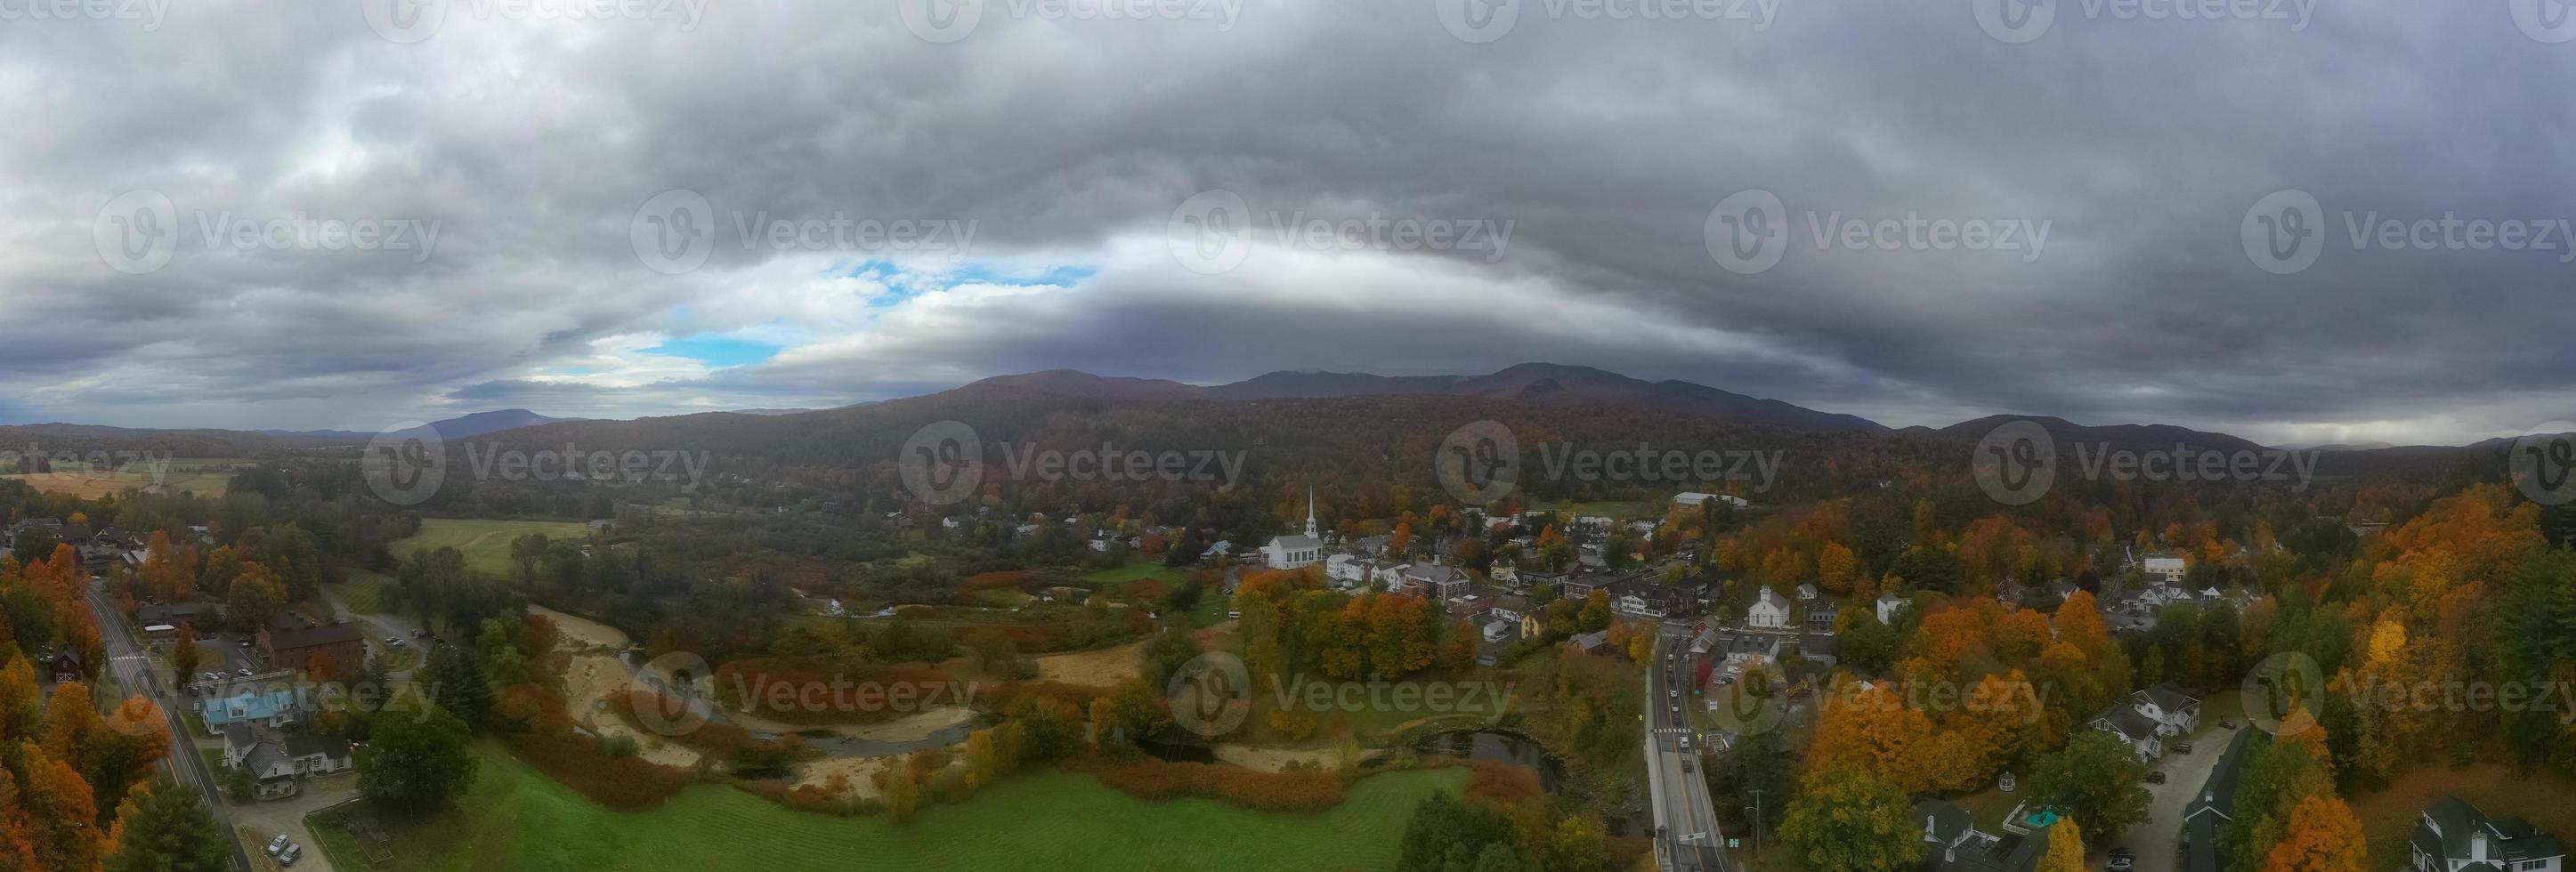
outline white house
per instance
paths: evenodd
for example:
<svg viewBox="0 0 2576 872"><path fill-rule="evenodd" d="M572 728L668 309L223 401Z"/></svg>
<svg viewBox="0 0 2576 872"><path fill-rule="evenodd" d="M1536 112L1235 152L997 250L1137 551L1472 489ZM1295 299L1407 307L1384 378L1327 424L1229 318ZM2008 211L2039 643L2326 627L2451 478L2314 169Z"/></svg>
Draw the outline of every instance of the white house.
<svg viewBox="0 0 2576 872"><path fill-rule="evenodd" d="M1363 588L1367 586L1376 567L1376 561L1359 558L1349 554L1334 554L1324 560L1327 578L1335 587L1346 589Z"/></svg>
<svg viewBox="0 0 2576 872"><path fill-rule="evenodd" d="M2561 872L2566 868L2564 845L2556 838L2545 834L2519 817L2492 821L2472 805L2449 795L2424 810L2410 840L2410 869L2414 872Z"/></svg>
<svg viewBox="0 0 2576 872"><path fill-rule="evenodd" d="M2168 683L2139 690L2095 717L2086 725L2117 735L2132 747L2142 761L2153 761L2164 754L2164 739L2188 734L2198 727L2201 703Z"/></svg>
<svg viewBox="0 0 2576 872"><path fill-rule="evenodd" d="M1881 595L1875 602L1876 617L1881 624L1892 625L1897 614L1908 604L1907 600L1892 592Z"/></svg>
<svg viewBox="0 0 2576 872"><path fill-rule="evenodd" d="M243 722L225 729L224 766L246 771L253 780L255 795L263 799L281 798L299 793L302 779L349 770L354 764L349 742L344 739L307 734L291 734Z"/></svg>
<svg viewBox="0 0 2576 872"><path fill-rule="evenodd" d="M2182 583L2187 571L2187 561L2182 557L2166 553L2160 552L2148 555L2142 562L2141 567L2142 572L2147 578L2178 586Z"/></svg>
<svg viewBox="0 0 2576 872"><path fill-rule="evenodd" d="M1767 586L1760 588L1756 600L1747 607L1745 619L1748 626L1763 628L1784 629L1789 626L1791 604Z"/></svg>
<svg viewBox="0 0 2576 872"><path fill-rule="evenodd" d="M1273 569L1296 569L1322 560L1322 542L1319 536L1314 509L1314 497L1310 488L1308 512L1303 534L1276 537L1262 548L1266 565Z"/></svg>
<svg viewBox="0 0 2576 872"><path fill-rule="evenodd" d="M1685 492L1674 495L1673 501L1676 505L1693 507L1700 506L1710 500L1715 499L1735 508L1745 508L1750 504L1743 498L1731 495L1718 495L1695 492Z"/></svg>

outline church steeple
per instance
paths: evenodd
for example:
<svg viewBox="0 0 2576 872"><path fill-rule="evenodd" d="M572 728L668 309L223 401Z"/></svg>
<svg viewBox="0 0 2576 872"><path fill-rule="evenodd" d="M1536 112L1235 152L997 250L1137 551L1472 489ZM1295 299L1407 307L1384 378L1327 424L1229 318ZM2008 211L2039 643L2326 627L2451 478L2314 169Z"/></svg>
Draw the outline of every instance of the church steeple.
<svg viewBox="0 0 2576 872"><path fill-rule="evenodd" d="M1307 537L1317 537L1319 532L1315 512L1315 500L1313 487L1309 487L1308 512L1304 532Z"/></svg>

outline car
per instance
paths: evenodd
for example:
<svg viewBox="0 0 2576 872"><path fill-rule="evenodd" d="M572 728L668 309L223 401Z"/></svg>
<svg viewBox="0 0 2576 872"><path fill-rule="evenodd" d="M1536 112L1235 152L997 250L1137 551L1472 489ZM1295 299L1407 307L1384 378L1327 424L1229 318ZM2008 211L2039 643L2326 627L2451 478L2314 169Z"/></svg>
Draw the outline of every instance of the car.
<svg viewBox="0 0 2576 872"><path fill-rule="evenodd" d="M1673 698L1678 698L1678 692L1677 688L1668 688L1668 697Z"/></svg>
<svg viewBox="0 0 2576 872"><path fill-rule="evenodd" d="M276 857L281 866L293 866L301 856L301 846L290 842L285 851Z"/></svg>
<svg viewBox="0 0 2576 872"><path fill-rule="evenodd" d="M2223 729L2233 730L2238 729L2239 725L2231 719L2222 718L2220 724Z"/></svg>
<svg viewBox="0 0 2576 872"><path fill-rule="evenodd" d="M1675 702L1670 705L1669 710L1673 713L1679 713L1679 706L1678 702Z"/></svg>
<svg viewBox="0 0 2576 872"><path fill-rule="evenodd" d="M236 677L247 678L253 676L253 671L247 667L236 669Z"/></svg>
<svg viewBox="0 0 2576 872"><path fill-rule="evenodd" d="M2108 861L2105 868L2108 872L2129 872L2133 868L2134 858L2114 856Z"/></svg>
<svg viewBox="0 0 2576 872"><path fill-rule="evenodd" d="M2188 743L2177 743L2172 746L2172 750L2176 753L2181 754L2188 754L2192 753L2193 749L2192 745Z"/></svg>
<svg viewBox="0 0 2576 872"><path fill-rule="evenodd" d="M2152 771L2145 776L2145 782L2152 784L2162 784L2166 782L2166 776L2164 772L2160 771Z"/></svg>
<svg viewBox="0 0 2576 872"><path fill-rule="evenodd" d="M1227 612L1227 617L1230 619L1239 619L1241 616L1241 612L1231 610Z"/></svg>
<svg viewBox="0 0 2576 872"><path fill-rule="evenodd" d="M288 836L281 834L276 836L266 844L266 852L272 856L276 856L292 843Z"/></svg>
<svg viewBox="0 0 2576 872"><path fill-rule="evenodd" d="M391 645L399 644L400 640L396 637L392 636L388 636L383 639L384 644Z"/></svg>
<svg viewBox="0 0 2576 872"><path fill-rule="evenodd" d="M1687 774L1694 772L1694 766L1690 758L1685 757L1682 762L1682 771Z"/></svg>

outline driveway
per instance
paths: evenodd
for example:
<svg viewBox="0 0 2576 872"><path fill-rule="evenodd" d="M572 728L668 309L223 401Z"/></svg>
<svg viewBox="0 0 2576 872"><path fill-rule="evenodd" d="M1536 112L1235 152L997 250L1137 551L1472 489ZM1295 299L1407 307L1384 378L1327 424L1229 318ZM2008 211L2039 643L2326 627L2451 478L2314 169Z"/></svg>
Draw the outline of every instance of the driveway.
<svg viewBox="0 0 2576 872"><path fill-rule="evenodd" d="M2203 722L2202 729L2190 736L2169 740L2165 756L2149 764L2150 770L2165 772L2167 783L2144 785L2151 794L2149 819L2126 830L2117 844L2135 852L2135 872L2173 872L2178 866L2184 809L2196 797L2237 731L2218 728L2213 717ZM2094 846L2087 861L2096 869L2107 861L2108 846ZM2195 750L2189 754L2174 753L2169 749L2174 742L2191 743Z"/></svg>
<svg viewBox="0 0 2576 872"><path fill-rule="evenodd" d="M353 773L341 773L306 781L301 792L290 798L230 806L232 822L244 832L244 843L254 850L264 849L268 838L282 832L305 850L294 868L299 872L334 872L329 857L320 850L318 840L305 824L304 815L357 797L357 776Z"/></svg>

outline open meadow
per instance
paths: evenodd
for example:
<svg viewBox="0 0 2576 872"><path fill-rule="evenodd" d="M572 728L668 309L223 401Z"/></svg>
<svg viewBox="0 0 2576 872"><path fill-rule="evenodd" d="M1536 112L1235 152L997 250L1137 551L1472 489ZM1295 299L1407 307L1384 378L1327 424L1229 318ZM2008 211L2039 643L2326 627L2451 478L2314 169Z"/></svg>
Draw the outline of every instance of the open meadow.
<svg viewBox="0 0 2576 872"><path fill-rule="evenodd" d="M1357 783L1341 806L1317 815L1263 814L1200 799L1142 802L1103 786L1087 776L1043 770L1011 777L958 805L929 807L908 825L881 816L839 817L794 811L730 787L703 785L686 789L658 810L624 814L600 807L509 756L500 745L478 745L484 764L472 789L450 810L419 821L382 819L396 858L379 872L680 870L684 872L870 870L981 872L1024 869L1036 858L1057 870L1284 872L1393 868L1409 809L1433 792L1462 790L1469 770L1457 768L1384 774ZM336 855L356 864L357 845L343 828L327 827L324 838Z"/></svg>
<svg viewBox="0 0 2576 872"><path fill-rule="evenodd" d="M390 544L390 549L397 558L407 559L416 550L455 547L462 552L469 568L499 574L508 572L510 565L509 548L511 540L528 533L542 533L551 538L580 540L588 536L588 525L582 522L429 518L423 520L420 532Z"/></svg>

